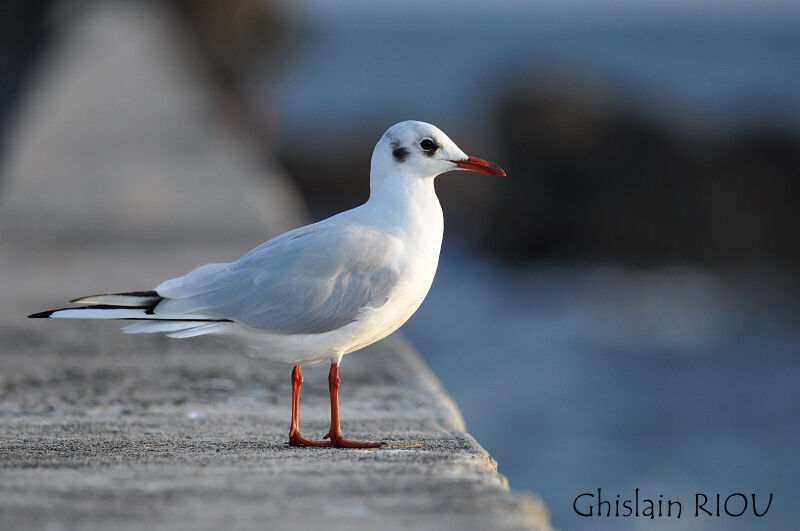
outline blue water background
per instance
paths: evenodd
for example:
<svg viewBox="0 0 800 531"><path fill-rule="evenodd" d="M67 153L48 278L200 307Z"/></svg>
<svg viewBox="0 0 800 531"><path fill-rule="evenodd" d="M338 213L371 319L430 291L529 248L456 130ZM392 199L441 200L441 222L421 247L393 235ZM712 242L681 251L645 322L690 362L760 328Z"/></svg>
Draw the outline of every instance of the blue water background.
<svg viewBox="0 0 800 531"><path fill-rule="evenodd" d="M489 450L514 488L537 491L553 513L554 526L568 529L678 529L793 529L798 521L800 416L800 300L786 291L786 271L758 268L721 273L689 266L640 269L610 264L551 263L511 269L488 258L446 246L434 286L422 307L404 328L460 406L470 431ZM599 486L607 499L633 498L636 487L653 500L660 495L684 503L681 522L620 519L601 521L576 517L571 502L581 492L595 492ZM742 492L776 496L767 519L694 519L694 495L699 492L708 494Z"/></svg>
<svg viewBox="0 0 800 531"><path fill-rule="evenodd" d="M476 2L364 1L316 2L308 0L297 4L295 18L299 27L295 41L272 76L264 84L279 113L283 138L290 142L329 142L332 134L363 135L366 127L381 127L409 117L439 124L463 141L492 126L498 100L522 81L553 78L585 84L620 103L691 128L775 120L800 127L800 3L776 0L760 2L665 1L565 2ZM481 137L482 146L492 139Z"/></svg>

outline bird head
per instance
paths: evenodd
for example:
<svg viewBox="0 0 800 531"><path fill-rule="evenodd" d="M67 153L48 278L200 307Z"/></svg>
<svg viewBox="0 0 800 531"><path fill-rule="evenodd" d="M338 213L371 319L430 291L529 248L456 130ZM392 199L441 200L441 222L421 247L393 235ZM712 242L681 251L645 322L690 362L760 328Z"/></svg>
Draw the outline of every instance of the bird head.
<svg viewBox="0 0 800 531"><path fill-rule="evenodd" d="M386 131L376 146L372 158L372 174L396 173L423 178L432 178L444 172L459 169L465 169L493 175L506 176L505 172L495 164L466 154L442 131L429 123L408 120L394 125Z"/></svg>

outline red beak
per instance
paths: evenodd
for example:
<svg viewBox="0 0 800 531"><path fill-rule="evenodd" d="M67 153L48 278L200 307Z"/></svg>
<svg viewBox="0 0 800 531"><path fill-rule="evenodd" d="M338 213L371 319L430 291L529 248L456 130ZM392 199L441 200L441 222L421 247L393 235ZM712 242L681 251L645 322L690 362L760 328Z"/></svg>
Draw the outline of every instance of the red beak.
<svg viewBox="0 0 800 531"><path fill-rule="evenodd" d="M470 156L465 160L452 160L452 162L460 168L475 171L492 175L506 176L505 171L497 165L491 162L475 157Z"/></svg>

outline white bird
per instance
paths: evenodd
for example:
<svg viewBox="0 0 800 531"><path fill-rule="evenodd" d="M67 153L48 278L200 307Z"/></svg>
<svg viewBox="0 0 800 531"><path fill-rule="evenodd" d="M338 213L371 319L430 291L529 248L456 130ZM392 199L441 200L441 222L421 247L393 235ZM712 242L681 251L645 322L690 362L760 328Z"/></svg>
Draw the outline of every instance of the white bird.
<svg viewBox="0 0 800 531"><path fill-rule="evenodd" d="M204 265L183 276L165 281L150 291L95 295L76 299L70 302L85 305L32 314L31 318L78 318L139 320L123 329L127 333L163 332L176 339L211 334L244 338L248 355L292 365L292 414L289 445L380 448L381 444L343 439L339 421L338 394L338 366L343 356L382 339L400 327L417 310L430 289L437 267L443 234L443 215L434 187L435 176L457 168L504 176L505 172L495 164L465 154L437 127L420 121L405 121L390 127L378 142L371 158L370 191L368 202L319 222L284 233L251 250L235 262ZM301 436L298 423L299 394L302 383L301 365L330 361L329 385L331 408L331 429L321 442Z"/></svg>

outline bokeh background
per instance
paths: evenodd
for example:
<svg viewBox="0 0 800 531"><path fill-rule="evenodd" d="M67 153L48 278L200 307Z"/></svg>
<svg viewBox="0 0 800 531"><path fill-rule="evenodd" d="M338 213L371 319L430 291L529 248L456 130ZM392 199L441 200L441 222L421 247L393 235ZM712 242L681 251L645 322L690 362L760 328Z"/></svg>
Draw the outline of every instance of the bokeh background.
<svg viewBox="0 0 800 531"><path fill-rule="evenodd" d="M217 103L208 113L259 140L263 157L292 177L315 219L365 201L371 149L386 127L409 118L436 123L468 153L497 162L509 173L505 179L461 172L441 176L436 184L446 217L446 234L438 276L426 302L404 329L461 407L471 433L491 452L513 487L539 492L552 512L554 526L566 529L596 528L598 521L576 517L571 500L587 490L632 497L633 491L685 501L681 529L789 529L797 522L800 367L800 4L787 0L730 2L617 0L608 2L365 1L176 0L162 4L172 29L190 52L199 82L213 87ZM5 162L28 82L41 57L92 8L92 1L5 2L0 15L0 158ZM694 492L776 494L769 516L762 519L689 519ZM613 528L675 528L675 523L613 519Z"/></svg>

